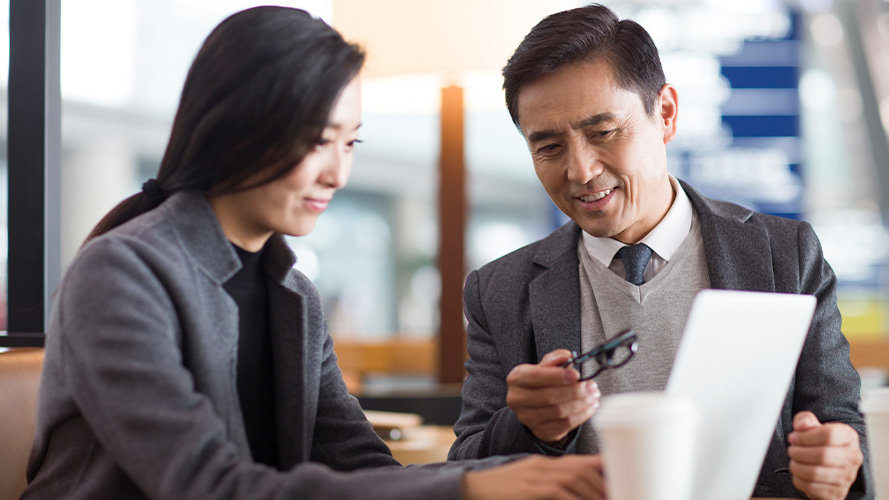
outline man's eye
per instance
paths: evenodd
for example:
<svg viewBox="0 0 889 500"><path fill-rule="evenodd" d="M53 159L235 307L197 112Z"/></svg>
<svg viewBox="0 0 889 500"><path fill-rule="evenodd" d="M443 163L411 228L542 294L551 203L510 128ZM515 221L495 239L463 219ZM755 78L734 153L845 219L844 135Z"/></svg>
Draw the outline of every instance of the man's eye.
<svg viewBox="0 0 889 500"><path fill-rule="evenodd" d="M551 143L553 144L548 144L541 147L537 149L537 153L540 154L545 154L552 153L557 150L560 146L560 144L556 143Z"/></svg>
<svg viewBox="0 0 889 500"><path fill-rule="evenodd" d="M606 138L611 135L615 131L612 129L608 130L596 131L590 134L590 137L594 139L602 139Z"/></svg>

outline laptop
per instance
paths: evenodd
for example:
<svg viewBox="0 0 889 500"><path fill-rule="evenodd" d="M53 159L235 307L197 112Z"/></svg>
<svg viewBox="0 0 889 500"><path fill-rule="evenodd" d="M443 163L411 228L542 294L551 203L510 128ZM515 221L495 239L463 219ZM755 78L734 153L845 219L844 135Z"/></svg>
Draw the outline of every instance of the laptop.
<svg viewBox="0 0 889 500"><path fill-rule="evenodd" d="M722 290L702 290L695 298L666 389L668 393L686 396L694 402L701 417L697 435L693 500L748 500L751 496L813 316L816 302L815 296Z"/></svg>

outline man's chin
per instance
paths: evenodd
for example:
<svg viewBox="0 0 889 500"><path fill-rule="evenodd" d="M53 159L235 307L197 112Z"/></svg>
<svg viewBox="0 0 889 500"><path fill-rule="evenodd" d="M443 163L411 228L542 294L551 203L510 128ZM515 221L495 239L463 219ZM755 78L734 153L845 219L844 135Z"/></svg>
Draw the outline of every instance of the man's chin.
<svg viewBox="0 0 889 500"><path fill-rule="evenodd" d="M578 224L584 232L592 236L599 238L614 238L617 233L609 228L605 228L601 226L592 226L588 224L584 225ZM575 224L579 222L575 220Z"/></svg>

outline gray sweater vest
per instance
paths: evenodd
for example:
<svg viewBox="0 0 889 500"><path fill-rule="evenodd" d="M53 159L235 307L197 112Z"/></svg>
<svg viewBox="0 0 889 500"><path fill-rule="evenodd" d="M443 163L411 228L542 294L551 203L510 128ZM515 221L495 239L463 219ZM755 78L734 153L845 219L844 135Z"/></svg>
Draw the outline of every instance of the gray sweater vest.
<svg viewBox="0 0 889 500"><path fill-rule="evenodd" d="M596 380L603 395L616 393L664 390L674 361L693 300L697 292L710 286L705 254L699 225L695 217L691 230L666 266L649 281L638 287L628 282L597 260L590 258L580 238L578 244L578 255L580 262L581 317L581 345L584 352L626 329L633 329L638 335L638 351L626 365L613 370L606 370L597 376ZM599 453L598 441L590 421L582 427L577 449L579 453Z"/></svg>

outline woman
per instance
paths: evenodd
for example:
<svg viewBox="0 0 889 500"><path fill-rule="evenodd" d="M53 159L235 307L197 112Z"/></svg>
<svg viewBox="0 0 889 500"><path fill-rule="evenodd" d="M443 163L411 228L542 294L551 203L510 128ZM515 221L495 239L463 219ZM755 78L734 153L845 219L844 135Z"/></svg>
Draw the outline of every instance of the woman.
<svg viewBox="0 0 889 500"><path fill-rule="evenodd" d="M95 228L59 286L48 333L36 437L28 472L30 483L22 499L85 499L460 498L570 498L598 496L602 486L592 482L590 468L600 466L594 457L530 458L481 471L469 466L403 469L372 431L355 399L348 395L336 363L317 291L293 266L295 259L281 235L307 235L335 192L346 183L360 124L359 70L365 55L324 23L297 9L264 7L245 10L223 21L208 37L190 69L158 177L113 210Z"/></svg>

